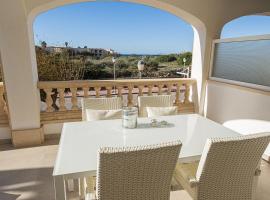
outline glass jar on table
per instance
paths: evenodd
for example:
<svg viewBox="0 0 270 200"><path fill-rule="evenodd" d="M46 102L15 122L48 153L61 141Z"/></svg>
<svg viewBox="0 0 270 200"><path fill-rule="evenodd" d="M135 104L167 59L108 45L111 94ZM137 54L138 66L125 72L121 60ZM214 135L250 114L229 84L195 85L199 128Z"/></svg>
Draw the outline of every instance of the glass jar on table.
<svg viewBox="0 0 270 200"><path fill-rule="evenodd" d="M123 109L122 124L123 128L125 128L132 129L137 127L138 110L138 108L136 107L124 107Z"/></svg>

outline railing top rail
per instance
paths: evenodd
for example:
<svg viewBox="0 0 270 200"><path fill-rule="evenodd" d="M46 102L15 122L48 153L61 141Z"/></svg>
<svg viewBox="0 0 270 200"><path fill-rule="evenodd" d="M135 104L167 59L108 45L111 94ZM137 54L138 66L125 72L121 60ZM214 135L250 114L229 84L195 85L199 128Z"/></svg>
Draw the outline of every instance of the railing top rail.
<svg viewBox="0 0 270 200"><path fill-rule="evenodd" d="M164 84L164 85L168 84L172 84L180 82L184 84L192 84L196 83L196 79L186 78L167 78L163 79L130 79L110 80L82 80L62 81L42 81L38 82L37 87L41 89L48 88L62 88L81 87L85 87L106 86L115 86L113 85L120 86L124 86L133 85L137 86L148 85L153 85Z"/></svg>

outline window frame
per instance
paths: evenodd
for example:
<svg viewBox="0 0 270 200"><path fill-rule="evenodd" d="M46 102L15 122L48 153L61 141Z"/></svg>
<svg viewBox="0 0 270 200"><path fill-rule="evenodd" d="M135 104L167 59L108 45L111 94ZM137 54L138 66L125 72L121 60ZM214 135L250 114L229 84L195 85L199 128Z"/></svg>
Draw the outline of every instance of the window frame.
<svg viewBox="0 0 270 200"><path fill-rule="evenodd" d="M217 39L212 41L211 58L210 62L210 66L209 75L208 73L209 80L211 80L224 83L246 87L260 90L270 92L270 87L268 86L260 85L252 83L243 82L239 81L226 79L215 77L214 77L212 71L213 73L214 64L215 50L216 44L223 43L235 42L248 41L266 40L270 40L270 34L266 34L264 35L248 36L232 38Z"/></svg>

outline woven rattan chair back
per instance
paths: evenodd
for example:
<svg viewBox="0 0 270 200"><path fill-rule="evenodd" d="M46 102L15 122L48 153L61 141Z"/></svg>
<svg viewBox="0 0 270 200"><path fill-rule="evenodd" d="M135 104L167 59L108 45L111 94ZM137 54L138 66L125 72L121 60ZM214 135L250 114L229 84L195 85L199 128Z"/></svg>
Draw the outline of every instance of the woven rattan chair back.
<svg viewBox="0 0 270 200"><path fill-rule="evenodd" d="M140 147L109 148L101 148L99 152L99 163L97 175L97 199L102 200L169 200L171 179L178 159L181 146L180 141L173 142L164 144Z"/></svg>
<svg viewBox="0 0 270 200"><path fill-rule="evenodd" d="M122 107L122 99L119 97L113 97L109 98L82 98L81 104L82 102L82 120L85 121L86 119L86 115L85 111L86 109L103 110L110 110L121 109Z"/></svg>
<svg viewBox="0 0 270 200"><path fill-rule="evenodd" d="M235 138L223 138L209 139L206 143L200 163L197 171L196 178L199 181L197 191L197 199L202 200L252 200L252 186L255 172L259 162L260 162L262 155L270 141L270 133L261 133L247 136L242 136Z"/></svg>
<svg viewBox="0 0 270 200"><path fill-rule="evenodd" d="M138 97L138 101L139 113L140 117L147 117L147 114L146 107L166 107L173 106L173 100L172 95L158 95L156 96L140 96Z"/></svg>

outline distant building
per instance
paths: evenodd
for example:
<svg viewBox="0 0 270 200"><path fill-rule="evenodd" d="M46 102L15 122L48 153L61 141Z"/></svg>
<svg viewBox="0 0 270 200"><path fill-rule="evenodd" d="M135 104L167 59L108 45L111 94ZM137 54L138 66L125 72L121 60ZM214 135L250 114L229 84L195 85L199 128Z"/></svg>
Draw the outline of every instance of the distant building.
<svg viewBox="0 0 270 200"><path fill-rule="evenodd" d="M115 51L111 49L95 48L83 48L77 47L79 48L65 47L61 47L49 46L51 47L46 47L45 50L52 53L60 53L67 49L73 51L75 55L76 54L88 53L96 57L100 57L109 55L113 55L117 53Z"/></svg>
<svg viewBox="0 0 270 200"><path fill-rule="evenodd" d="M63 47L59 47L49 46L51 47L46 47L45 50L51 53L59 53L63 52L64 47L63 49Z"/></svg>

